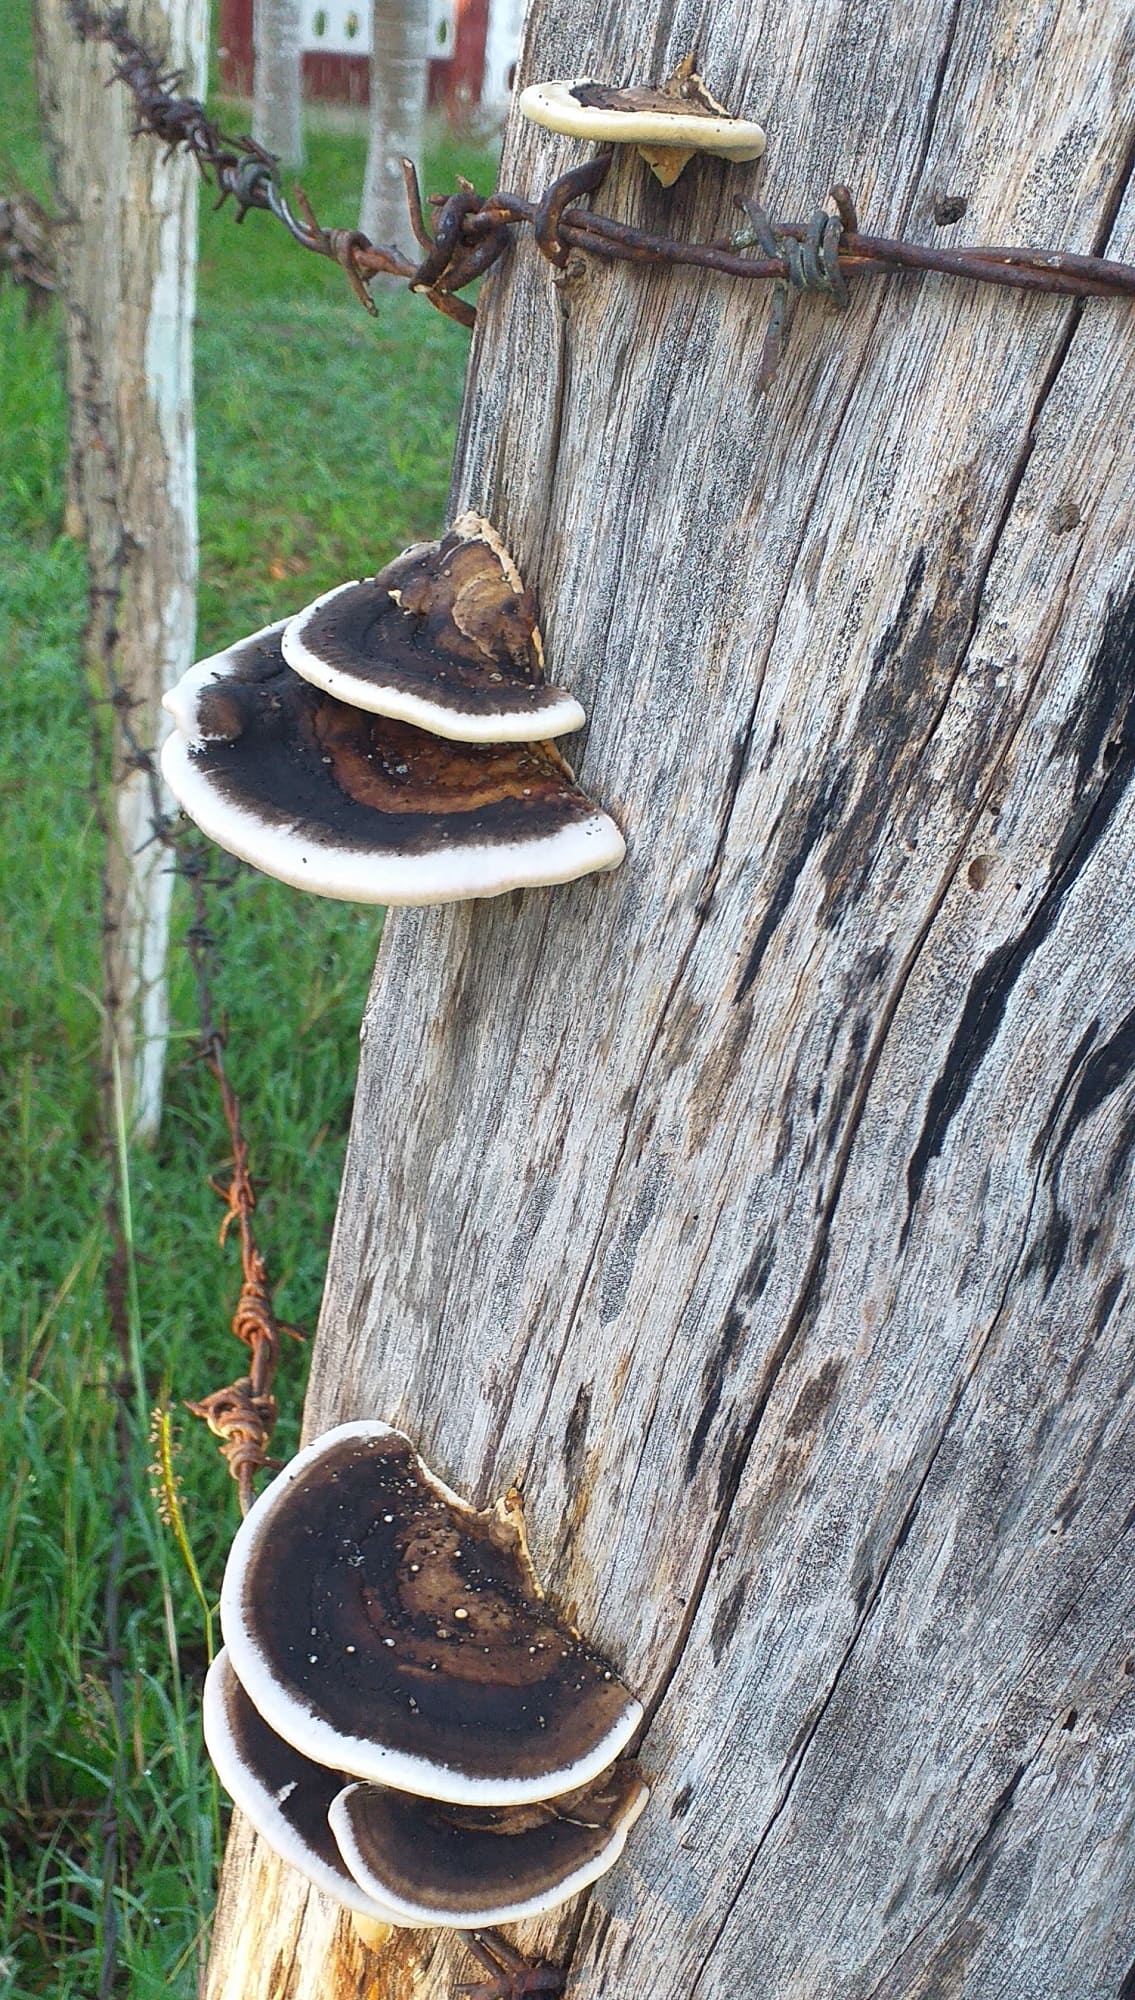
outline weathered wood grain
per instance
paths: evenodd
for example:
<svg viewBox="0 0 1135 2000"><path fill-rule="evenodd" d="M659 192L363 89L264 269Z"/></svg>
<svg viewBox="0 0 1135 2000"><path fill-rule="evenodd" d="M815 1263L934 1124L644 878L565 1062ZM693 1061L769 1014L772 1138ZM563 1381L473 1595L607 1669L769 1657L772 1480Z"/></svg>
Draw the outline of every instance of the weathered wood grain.
<svg viewBox="0 0 1135 2000"><path fill-rule="evenodd" d="M306 1415L309 1435L345 1415L392 1415L452 1481L482 1499L520 1476L539 1565L649 1701L643 1756L656 1792L624 1864L567 1917L526 1933L570 1957L578 2000L767 1995L1085 1999L1130 1989L1133 1813L1131 1196L1135 1149L1134 565L1131 514L1135 325L1128 308L1011 297L939 280L862 285L843 320L803 303L770 397L754 390L764 301L725 282L591 265L559 286L525 245L484 300L452 495L497 519L538 592L554 668L592 715L582 776L627 827L631 855L617 877L485 906L391 916L364 1025L359 1093ZM833 177L852 185L868 225L932 240L936 201L966 197L947 240L1045 240L1133 254L1129 23L1121 7L977 0L948 11L828 4L653 11L634 0L580 23L536 5L521 75L662 73L695 42L711 88L770 127L766 196L774 213L803 215ZM615 214L720 235L744 172L701 163L667 197L628 163L601 199ZM305 1920L270 1927L286 1971L242 1994L355 1992ZM366 1990L440 1995L461 1959L408 1939ZM503 181L533 187L573 157L568 142L513 127ZM220 1997L246 1928L228 1877L207 1993ZM241 1841L254 1903L276 1895L278 1871Z"/></svg>

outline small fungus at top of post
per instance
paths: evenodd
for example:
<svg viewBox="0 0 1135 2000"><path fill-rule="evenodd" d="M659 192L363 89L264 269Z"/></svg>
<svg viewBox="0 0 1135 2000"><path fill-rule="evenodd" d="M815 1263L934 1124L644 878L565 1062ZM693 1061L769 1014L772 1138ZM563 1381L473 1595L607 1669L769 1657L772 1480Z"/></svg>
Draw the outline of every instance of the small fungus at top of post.
<svg viewBox="0 0 1135 2000"><path fill-rule="evenodd" d="M663 187L672 186L697 151L735 162L753 161L765 152L765 133L757 123L734 116L710 94L694 67L694 56L689 54L661 86L618 88L587 79L541 83L527 87L519 96L518 107L525 118L553 130L604 144L633 144Z"/></svg>

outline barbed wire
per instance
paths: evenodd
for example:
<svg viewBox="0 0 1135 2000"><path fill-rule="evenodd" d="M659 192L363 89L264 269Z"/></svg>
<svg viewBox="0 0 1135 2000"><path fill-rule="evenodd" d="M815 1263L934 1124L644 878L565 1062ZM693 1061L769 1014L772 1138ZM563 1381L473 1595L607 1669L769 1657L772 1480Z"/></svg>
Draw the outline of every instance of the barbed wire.
<svg viewBox="0 0 1135 2000"><path fill-rule="evenodd" d="M230 1160L226 1178L209 1176L209 1183L226 1204L217 1240L224 1245L235 1222L240 1246L241 1282L231 1322L232 1334L250 1350L248 1373L198 1399L185 1398L185 1408L208 1423L235 1482L242 1515L253 1504L255 1472L272 1463L267 1450L279 1411L273 1389L282 1333L301 1340L298 1330L275 1316L265 1262L256 1240L252 1217L257 1202L239 1101L225 1067L227 1036L215 1003L211 973L217 945L209 921L207 886L217 886L220 879L212 873L213 849L167 812L153 750L140 739L131 719L136 702L104 661L110 685L108 698L124 748L126 767L142 772L150 794L150 840L167 849L173 869L187 883L194 912L184 940L194 975L198 1021L198 1054L216 1081L229 1140Z"/></svg>
<svg viewBox="0 0 1135 2000"><path fill-rule="evenodd" d="M230 1145L230 1168L226 1179L210 1176L210 1184L226 1204L217 1240L224 1245L235 1222L240 1248L241 1284L231 1321L232 1334L250 1350L248 1371L233 1382L198 1399L186 1399L186 1408L207 1423L237 1484L241 1512L246 1514L254 1496L253 1482L256 1472L271 1462L266 1451L279 1411L273 1388L282 1332L301 1339L296 1329L276 1318L264 1258L257 1244L252 1219L257 1200L249 1166L249 1145L242 1128L240 1104L225 1067L226 1034L218 1022L211 989L210 964L214 942L209 926L205 888L211 856L204 843L188 839L175 827L165 835L193 900L193 920L185 939L196 980L201 1054L217 1083Z"/></svg>
<svg viewBox="0 0 1135 2000"><path fill-rule="evenodd" d="M15 185L12 173L6 169L4 176L9 185L9 193L0 197L0 285L6 275L15 287L24 289L29 315L45 308L57 288L52 235L53 225L50 215L26 189Z"/></svg>
<svg viewBox="0 0 1135 2000"><path fill-rule="evenodd" d="M490 269L506 251L517 226L530 226L541 254L563 269L572 250L612 260L695 267L746 280L774 280L774 295L759 367L760 386L766 386L777 363L790 300L808 290L827 295L838 309L848 304L847 279L905 271L951 275L981 283L1075 297L1135 297L1135 266L1069 251L1015 246L932 247L863 233L849 189L839 184L830 191L832 210L819 209L807 223L774 223L751 197L735 198L746 219L726 239L702 245L659 236L574 204L600 189L614 156L607 150L561 176L537 200L500 190L483 197L461 176L454 194L429 197L427 223L414 163L402 160L410 227L423 256L416 261L395 247L379 247L358 229L323 228L298 187L291 206L282 188L278 160L250 137L226 135L198 101L180 94L182 77L164 67L129 31L123 11L102 15L82 0L71 0L70 15L80 36L109 43L116 53L115 74L134 97L136 133L151 133L172 150L187 149L205 180L218 190L218 208L231 196L240 222L250 208L270 211L303 248L339 263L360 303L375 312L367 281L379 275L399 277L438 310L468 326L475 324L475 307L457 295Z"/></svg>

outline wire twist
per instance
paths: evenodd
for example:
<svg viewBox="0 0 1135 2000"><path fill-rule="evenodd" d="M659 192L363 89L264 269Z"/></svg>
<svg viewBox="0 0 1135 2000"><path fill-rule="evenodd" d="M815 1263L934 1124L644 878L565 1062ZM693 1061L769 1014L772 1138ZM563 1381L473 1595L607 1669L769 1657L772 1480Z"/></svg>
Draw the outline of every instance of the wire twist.
<svg viewBox="0 0 1135 2000"><path fill-rule="evenodd" d="M238 1488L242 1514L247 1512L252 1499L254 1475L269 1462L266 1448L277 1418L277 1402L272 1394L256 1394L251 1378L246 1376L197 1400L187 1398L184 1405L191 1413L205 1421L211 1433L221 1441L221 1453Z"/></svg>

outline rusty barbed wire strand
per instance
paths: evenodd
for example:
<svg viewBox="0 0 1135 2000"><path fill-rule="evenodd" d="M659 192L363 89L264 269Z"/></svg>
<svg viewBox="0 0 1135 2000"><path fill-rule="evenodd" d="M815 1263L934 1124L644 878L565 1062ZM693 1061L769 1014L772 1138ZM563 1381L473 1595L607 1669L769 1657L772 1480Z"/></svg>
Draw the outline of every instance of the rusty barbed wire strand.
<svg viewBox="0 0 1135 2000"><path fill-rule="evenodd" d="M108 751L114 771L142 773L149 791L150 827L144 846L157 842L169 852L172 867L187 880L195 909L186 940L195 975L200 1038L198 1050L217 1082L230 1145L231 1170L226 1184L210 1180L227 1204L219 1239L224 1243L235 1221L240 1239L241 1284L232 1320L232 1332L250 1349L249 1373L187 1407L204 1418L217 1437L237 1487L242 1513L252 1504L254 1472L268 1463L267 1448L278 1411L272 1387L282 1333L303 1337L275 1317L264 1260L256 1242L252 1221L255 1198L238 1100L225 1067L226 1036L214 1006L208 967L212 942L205 896L209 850L167 813L152 746L140 738L132 714L141 702L117 676L105 645L96 647L103 692L93 697L95 716L104 704L113 718L110 742L95 742L95 762ZM262 177L273 161L251 138L227 143L196 100L175 95L178 77L168 72L127 31L123 14L99 15L82 0L71 0L70 17L80 38L108 41L116 53L114 73L133 93L136 111L135 130L155 133L171 151L187 147L205 178L222 174L221 199L233 193L239 212L261 202ZM88 645L95 629L113 627L118 584L89 586ZM105 837L109 835L96 787L96 814Z"/></svg>
<svg viewBox="0 0 1135 2000"><path fill-rule="evenodd" d="M256 1240L252 1219L257 1200L248 1162L250 1149L242 1128L240 1104L225 1065L226 1031L218 1020L209 968L215 942L210 928L206 884L219 880L211 874L212 849L165 811L161 782L152 750L140 740L130 716L136 702L108 668L112 680L108 700L123 742L125 766L143 772L150 792L150 836L171 855L171 865L188 885L194 912L184 940L194 974L199 1033L198 1052L216 1081L229 1140L230 1164L227 1181L209 1175L209 1183L227 1204L217 1238L223 1246L235 1222L240 1246L241 1284L231 1321L233 1335L250 1349L248 1373L199 1399L184 1399L187 1410L204 1420L221 1442L221 1452L236 1483L242 1515L252 1505L254 1474L271 1462L267 1449L279 1410L273 1389L282 1333L301 1340L298 1330L275 1316L265 1262Z"/></svg>
<svg viewBox="0 0 1135 2000"><path fill-rule="evenodd" d="M170 71L129 32L123 11L101 15L84 0L70 0L70 16L81 38L107 41L117 54L114 73L135 98L135 133L149 132L172 150L187 148L204 178L218 189L218 208L232 195L240 222L251 207L270 211L303 248L340 263L357 298L374 313L367 281L379 275L397 276L446 316L472 327L476 308L456 295L499 261L518 226L530 226L542 255L561 268L572 249L610 260L688 266L748 280L774 280L774 294L759 366L759 385L766 388L778 360L792 299L804 291L826 292L837 307L846 303L847 280L870 274L933 272L989 284L1068 297L1135 297L1135 266L1064 250L1016 246L931 247L862 233L847 189L831 190L834 212L822 208L805 224L771 222L750 198L737 197L748 218L727 240L700 244L659 236L571 204L601 187L613 155L604 151L555 180L537 201L502 190L481 198L464 179L453 195L431 197L432 231L425 219L415 167L402 160L411 231L423 256L416 262L396 248L376 246L362 231L321 227L300 188L295 193L296 213L282 190L278 160L248 136L227 136L196 100L180 95L181 76Z"/></svg>
<svg viewBox="0 0 1135 2000"><path fill-rule="evenodd" d="M242 1515L252 1503L254 1474L268 1463L267 1447L279 1412L273 1388L282 1332L300 1336L275 1316L263 1257L257 1244L252 1219L257 1200L248 1162L249 1147L241 1125L240 1104L224 1066L225 1035L216 1018L209 975L209 960L212 944L204 886L208 875L208 851L194 842L179 871L188 882L195 916L185 941L196 979L201 1054L217 1083L230 1143L231 1168L226 1182L210 1176L210 1184L227 1204L217 1238L223 1246L235 1222L240 1241L241 1284L231 1323L232 1334L250 1349L248 1373L199 1399L185 1399L188 1411L204 1420L221 1443L221 1452L236 1483Z"/></svg>
<svg viewBox="0 0 1135 2000"><path fill-rule="evenodd" d="M15 287L24 289L28 315L45 309L57 288L52 217L24 187L16 185L12 172L0 162L0 175L8 183L9 193L0 196L0 286L6 276Z"/></svg>

